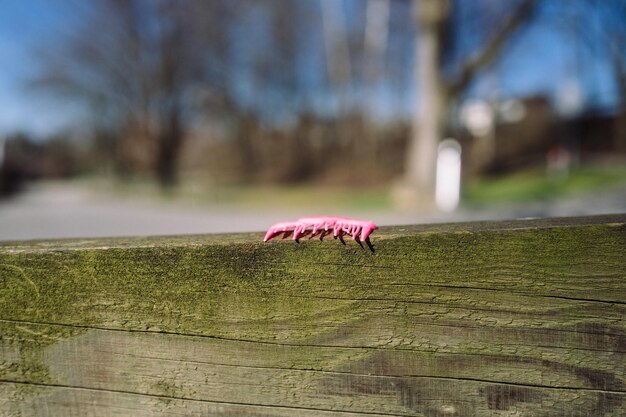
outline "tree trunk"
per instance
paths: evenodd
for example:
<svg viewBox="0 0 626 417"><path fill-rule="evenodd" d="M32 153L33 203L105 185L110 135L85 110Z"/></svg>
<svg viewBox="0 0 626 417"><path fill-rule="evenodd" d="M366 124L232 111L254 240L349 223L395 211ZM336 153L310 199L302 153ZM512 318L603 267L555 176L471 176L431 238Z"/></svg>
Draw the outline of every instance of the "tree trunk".
<svg viewBox="0 0 626 417"><path fill-rule="evenodd" d="M421 101L413 120L413 131L407 154L404 182L400 190L398 202L404 206L409 198L421 206L431 206L434 201L435 170L437 146L443 135L446 124L447 110L452 99L456 97L465 89L478 73L494 61L501 51L510 35L531 18L539 0L522 0L485 44L463 64L455 80L444 81L440 74L440 68L443 38L450 13L451 4L449 0L414 0L417 31L416 42L416 85ZM407 205L416 206L414 202Z"/></svg>
<svg viewBox="0 0 626 417"><path fill-rule="evenodd" d="M158 181L163 190L171 189L177 184L178 176L178 161L182 145L184 134L181 123L179 110L173 110L168 114L161 131L159 134L159 145L157 158L156 171Z"/></svg>
<svg viewBox="0 0 626 417"><path fill-rule="evenodd" d="M616 151L622 153L626 152L626 69L621 56L617 55L613 55L613 63L617 78L618 90L618 102L617 109L615 116L614 146Z"/></svg>
<svg viewBox="0 0 626 417"><path fill-rule="evenodd" d="M420 0L415 3L415 15L418 32L416 39L416 83L421 101L414 115L412 136L409 145L406 164L406 185L414 190L415 196L424 201L432 201L434 196L435 168L437 146L443 134L447 101L445 85L440 75L441 40L442 27L445 23L449 12L449 4L447 0Z"/></svg>

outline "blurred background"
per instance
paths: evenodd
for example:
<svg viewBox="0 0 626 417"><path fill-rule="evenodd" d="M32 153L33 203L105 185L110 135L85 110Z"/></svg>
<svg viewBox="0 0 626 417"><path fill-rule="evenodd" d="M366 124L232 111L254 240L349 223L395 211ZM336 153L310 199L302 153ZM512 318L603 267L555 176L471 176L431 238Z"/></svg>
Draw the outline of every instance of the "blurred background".
<svg viewBox="0 0 626 417"><path fill-rule="evenodd" d="M626 212L626 2L620 0L209 0L0 0L0 240L43 238L198 233L263 230L276 221L320 214L353 216L393 224Z"/></svg>

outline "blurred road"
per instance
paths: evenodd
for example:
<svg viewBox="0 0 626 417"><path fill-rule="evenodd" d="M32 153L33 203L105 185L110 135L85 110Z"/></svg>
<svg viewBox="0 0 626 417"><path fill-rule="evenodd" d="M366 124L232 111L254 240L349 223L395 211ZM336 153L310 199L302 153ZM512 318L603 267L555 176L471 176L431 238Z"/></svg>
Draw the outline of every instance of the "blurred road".
<svg viewBox="0 0 626 417"><path fill-rule="evenodd" d="M61 183L37 186L10 199L0 200L0 240L13 240L81 237L132 236L217 233L227 232L262 231L274 222L314 214L281 207L269 209L249 208L232 208L225 206L196 205L180 202L167 202L145 199L127 199ZM464 207L451 214L434 213L430 214L407 213L388 211L341 212L336 214L372 220L381 225L534 217L566 216L617 213L626 212L626 184L612 189L573 198L520 204L503 204L481 209Z"/></svg>

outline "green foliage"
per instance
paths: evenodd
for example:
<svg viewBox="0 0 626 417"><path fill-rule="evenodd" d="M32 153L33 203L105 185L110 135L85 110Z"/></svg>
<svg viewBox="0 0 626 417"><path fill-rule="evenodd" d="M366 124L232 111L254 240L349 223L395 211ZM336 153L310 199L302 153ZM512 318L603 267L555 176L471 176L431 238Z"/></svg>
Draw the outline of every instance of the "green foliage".
<svg viewBox="0 0 626 417"><path fill-rule="evenodd" d="M471 181L464 188L464 199L470 203L522 202L527 201L540 200L577 195L626 182L626 167L614 167L591 167L576 169L566 178L550 178L542 171L528 171L499 178L487 179L479 179Z"/></svg>

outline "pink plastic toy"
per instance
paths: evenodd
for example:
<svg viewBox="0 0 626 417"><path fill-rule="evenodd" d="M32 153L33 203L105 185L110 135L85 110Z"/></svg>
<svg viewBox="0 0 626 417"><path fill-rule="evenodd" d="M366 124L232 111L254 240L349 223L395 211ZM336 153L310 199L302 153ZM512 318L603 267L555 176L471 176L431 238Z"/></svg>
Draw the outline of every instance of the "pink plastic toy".
<svg viewBox="0 0 626 417"><path fill-rule="evenodd" d="M355 241L359 242L366 241L369 245L369 235L378 228L373 222L333 216L324 216L320 217L305 217L301 218L296 221L286 222L280 222L271 226L265 236L263 241L267 241L278 235L282 234L282 238L287 237L293 233L293 238L296 242L301 238L310 235L309 238L319 235L321 239L332 232L334 239L338 238L343 241L343 235L350 235Z"/></svg>

